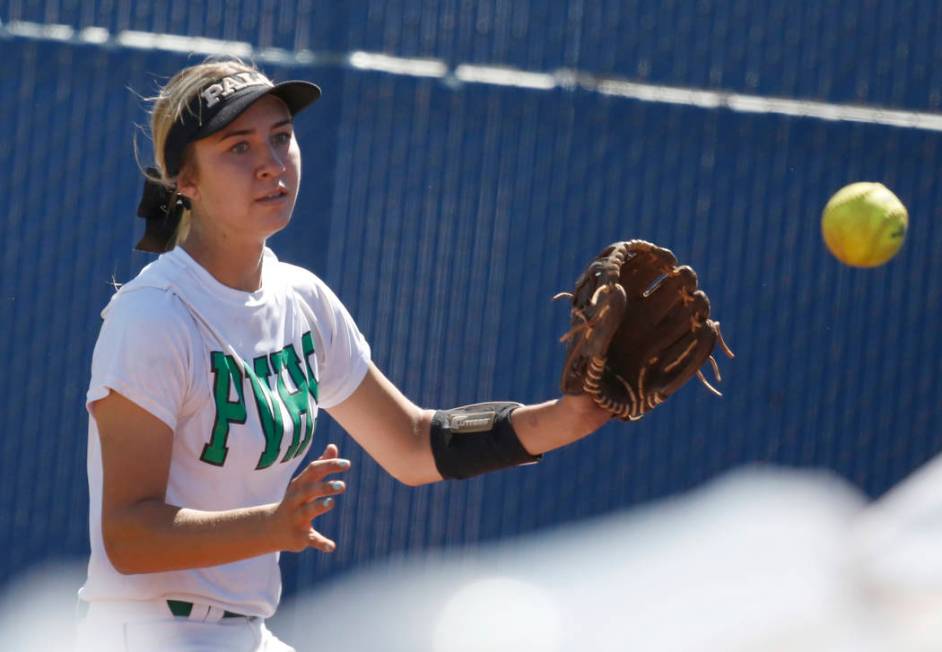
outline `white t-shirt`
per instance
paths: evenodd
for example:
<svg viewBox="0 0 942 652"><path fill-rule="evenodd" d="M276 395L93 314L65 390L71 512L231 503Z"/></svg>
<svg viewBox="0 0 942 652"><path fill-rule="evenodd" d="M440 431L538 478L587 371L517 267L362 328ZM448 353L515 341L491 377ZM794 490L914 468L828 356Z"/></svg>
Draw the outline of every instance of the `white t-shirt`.
<svg viewBox="0 0 942 652"><path fill-rule="evenodd" d="M114 390L156 416L175 432L165 501L171 505L214 511L278 502L310 445L318 408L335 406L349 396L364 378L370 360L370 348L341 302L321 280L307 270L279 261L268 248L264 253L261 290L248 293L223 286L178 246L143 269L135 279L121 287L101 314L104 320L93 355L87 406ZM268 554L232 563L188 570L122 575L111 565L103 546L101 528L102 468L97 425L90 415L88 438L91 552L87 581L78 594L86 601L113 600L177 599L207 603L240 613L268 617L274 613L282 589L277 554Z"/></svg>

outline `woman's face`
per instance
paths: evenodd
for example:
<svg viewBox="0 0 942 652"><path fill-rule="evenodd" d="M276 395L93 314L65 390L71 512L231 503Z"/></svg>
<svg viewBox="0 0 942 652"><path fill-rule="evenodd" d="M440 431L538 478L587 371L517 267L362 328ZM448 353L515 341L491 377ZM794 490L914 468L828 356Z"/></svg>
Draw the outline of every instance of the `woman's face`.
<svg viewBox="0 0 942 652"><path fill-rule="evenodd" d="M267 94L254 103L221 131L193 143L191 162L195 164L182 174L179 183L180 192L191 199L195 217L193 228L202 236L211 234L219 240L262 240L284 228L290 220L297 196L301 168L300 151L293 131L290 113L284 103L276 97Z"/></svg>

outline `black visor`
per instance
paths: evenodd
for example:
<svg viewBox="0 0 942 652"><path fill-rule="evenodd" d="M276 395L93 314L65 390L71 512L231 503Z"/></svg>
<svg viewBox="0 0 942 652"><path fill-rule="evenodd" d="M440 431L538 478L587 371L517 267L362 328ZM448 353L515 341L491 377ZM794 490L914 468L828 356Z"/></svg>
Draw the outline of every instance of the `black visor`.
<svg viewBox="0 0 942 652"><path fill-rule="evenodd" d="M292 117L318 99L321 93L319 87L312 83L304 81L290 81L274 84L259 72L240 72L220 79L205 87L190 103L168 134L164 149L167 175L172 178L179 174L185 149L188 144L217 132L232 122L254 102L264 95L273 95L284 101Z"/></svg>

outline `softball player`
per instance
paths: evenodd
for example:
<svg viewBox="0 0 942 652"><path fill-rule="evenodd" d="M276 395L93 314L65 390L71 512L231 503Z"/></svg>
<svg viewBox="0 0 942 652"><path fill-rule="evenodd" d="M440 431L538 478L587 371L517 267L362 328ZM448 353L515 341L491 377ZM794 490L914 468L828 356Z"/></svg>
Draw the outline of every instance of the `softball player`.
<svg viewBox="0 0 942 652"><path fill-rule="evenodd" d="M146 219L145 236L137 247L163 254L115 293L105 310L93 358L87 401L89 413L88 461L91 555L80 597L86 612L79 626L80 650L290 650L264 627L278 604L281 588L278 557L281 550L333 552L337 545L312 527L312 521L332 508L345 487L341 475L351 467L330 443L316 460L294 474L311 447L317 410L323 408L394 477L411 486L537 461L543 452L565 445L596 430L609 416L584 396L567 396L539 405L491 403L439 411L421 409L404 397L371 362L369 346L339 299L311 272L279 261L265 240L288 225L299 189L301 154L292 130L292 117L320 97L316 85L298 81L275 84L254 68L229 60L204 63L181 70L161 90L150 115L156 167L150 168L138 214Z"/></svg>

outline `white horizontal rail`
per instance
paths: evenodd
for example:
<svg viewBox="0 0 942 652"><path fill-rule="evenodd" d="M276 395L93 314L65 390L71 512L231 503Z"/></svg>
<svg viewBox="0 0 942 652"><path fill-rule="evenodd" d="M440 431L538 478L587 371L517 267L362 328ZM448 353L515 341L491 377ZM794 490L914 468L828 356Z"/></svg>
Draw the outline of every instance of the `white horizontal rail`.
<svg viewBox="0 0 942 652"><path fill-rule="evenodd" d="M912 111L872 106L754 95L732 92L644 83L568 69L545 72L530 71L506 66L459 64L453 70L442 60L431 58L412 58L360 51L342 55L305 50L293 51L276 48L255 48L248 42L124 30L113 34L101 27L88 27L78 30L66 25L14 21L0 25L0 38L20 37L37 40L204 54L227 54L262 63L297 65L336 65L403 76L443 79L453 86L467 83L521 88L534 90L573 89L641 101L747 113L784 115L831 121L844 121L942 132L942 113Z"/></svg>

